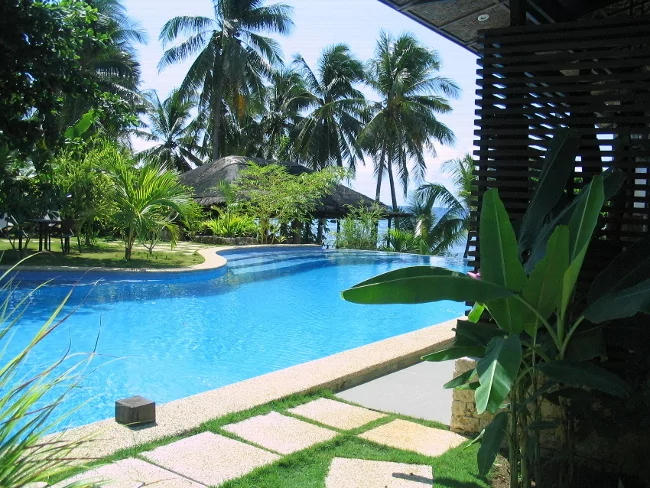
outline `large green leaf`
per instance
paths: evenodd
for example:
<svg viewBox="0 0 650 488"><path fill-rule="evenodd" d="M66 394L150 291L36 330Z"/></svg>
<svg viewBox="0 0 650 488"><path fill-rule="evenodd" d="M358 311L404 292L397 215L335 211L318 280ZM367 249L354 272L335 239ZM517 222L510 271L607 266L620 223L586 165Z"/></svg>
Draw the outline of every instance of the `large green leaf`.
<svg viewBox="0 0 650 488"><path fill-rule="evenodd" d="M494 413L498 410L509 392L519 371L522 357L521 344L519 336L513 335L506 338L498 337L490 341L484 357L478 361L476 369L479 379L480 385L475 394L477 412L481 414L487 410Z"/></svg>
<svg viewBox="0 0 650 488"><path fill-rule="evenodd" d="M502 330L492 323L484 323L478 324L467 321L459 320L456 325L456 334L454 342L454 345L459 346L480 346L485 348L494 337L503 337L507 334Z"/></svg>
<svg viewBox="0 0 650 488"><path fill-rule="evenodd" d="M567 226L558 226L550 237L546 254L543 260L539 262L524 285L522 296L544 319L548 319L557 306L561 293L563 276L569 265L569 230ZM538 327L542 324L540 317L529 310L525 310L524 327L529 335L534 336Z"/></svg>
<svg viewBox="0 0 650 488"><path fill-rule="evenodd" d="M422 360L434 362L438 362L458 359L464 357L482 357L485 353L485 347L477 346L453 346L452 346L430 354L423 356Z"/></svg>
<svg viewBox="0 0 650 488"><path fill-rule="evenodd" d="M518 236L519 250L520 254L530 248L539 229L540 225L558 202L565 190L566 182L575 168L575 160L580 143L580 137L578 133L567 128L559 128L556 133L546 153L542 170L534 193L523 217Z"/></svg>
<svg viewBox="0 0 650 488"><path fill-rule="evenodd" d="M453 389L461 386L467 384L475 373L475 369L471 369L457 376L443 385L443 388L448 389Z"/></svg>
<svg viewBox="0 0 650 488"><path fill-rule="evenodd" d="M504 206L499 197L496 189L490 189L484 194L480 219L479 234L481 265L481 279L502 286L516 293L521 291L526 280L526 276L518 255L518 249L515 234ZM522 316L524 305L515 297L495 299L486 305L490 313L500 327L511 333L519 333L523 328Z"/></svg>
<svg viewBox="0 0 650 488"><path fill-rule="evenodd" d="M558 225L569 225L575 211L583 199L587 197L591 188L591 182L581 190L577 197L561 211L549 222L541 226L537 234L531 249L530 257L526 262L525 269L529 273L539 261L544 258L548 240ZM625 179L625 175L619 170L615 170L611 169L603 173L603 185L606 201L612 198L617 193Z"/></svg>
<svg viewBox="0 0 650 488"><path fill-rule="evenodd" d="M609 371L588 362L555 361L550 363L540 363L536 367L545 374L548 378L570 386L583 387L621 397L626 397L629 393L629 386L620 378Z"/></svg>
<svg viewBox="0 0 650 488"><path fill-rule="evenodd" d="M563 280L559 314L563 316L573 293L587 250L597 224L600 212L604 203L604 195L603 180L601 176L595 176L580 200L573 213L569 225L569 254L570 264L564 275Z"/></svg>
<svg viewBox="0 0 650 488"><path fill-rule="evenodd" d="M588 295L588 301L593 302L598 298L610 292L616 291L633 286L650 277L650 236L648 236L643 239L638 241L614 258L597 276L591 284Z"/></svg>
<svg viewBox="0 0 650 488"><path fill-rule="evenodd" d="M499 285L483 280L476 280L465 274L435 267L418 266L392 271L378 276L359 284L341 293L344 299L351 302L368 304L397 303L409 304L431 302L443 300L487 302L485 301L512 295L511 291Z"/></svg>
<svg viewBox="0 0 650 488"><path fill-rule="evenodd" d="M602 296L594 302L590 304L584 312L585 317L592 322L599 323L609 320L630 317L640 312L646 313L650 308L650 277L637 285Z"/></svg>
<svg viewBox="0 0 650 488"><path fill-rule="evenodd" d="M603 326L592 326L587 328L581 328L575 332L570 341L564 355L564 359L570 361L587 361L606 355L606 348L603 330Z"/></svg>
<svg viewBox="0 0 650 488"><path fill-rule="evenodd" d="M486 476L491 468L502 445L507 432L508 420L509 420L508 413L504 412L499 412L489 425L485 429L482 435L482 439L480 447L477 454L477 460L480 476Z"/></svg>

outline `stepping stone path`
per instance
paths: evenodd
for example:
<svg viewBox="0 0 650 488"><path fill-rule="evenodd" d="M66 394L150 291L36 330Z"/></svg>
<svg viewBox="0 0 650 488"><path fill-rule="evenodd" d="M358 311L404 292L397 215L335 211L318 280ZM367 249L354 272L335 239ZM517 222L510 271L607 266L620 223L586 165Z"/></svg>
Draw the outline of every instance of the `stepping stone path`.
<svg viewBox="0 0 650 488"><path fill-rule="evenodd" d="M449 431L428 427L412 422L397 419L381 426L370 430L358 436L376 443L400 449L416 452L424 455L433 457L441 455L448 450L458 446L467 440L466 438Z"/></svg>
<svg viewBox="0 0 650 488"><path fill-rule="evenodd" d="M226 481L243 476L254 469L278 460L280 456L247 444L209 432L204 432L155 449L142 454L146 459L154 463L205 485L218 485Z"/></svg>
<svg viewBox="0 0 650 488"><path fill-rule="evenodd" d="M52 487L58 488L74 481L107 481L110 488L140 488L151 485L157 488L202 488L206 486L218 486L227 481L244 476L255 469L274 462L289 454L332 439L339 434L335 431L275 412L227 425L223 429L256 446L207 431L140 454L143 459L126 459L90 470ZM356 459L334 458L326 480L326 488L417 488L431 485L433 481L432 468L428 466ZM372 429L358 436L373 442L430 456L437 456L462 443L467 439L453 433L402 420L395 420ZM386 416L380 413L328 399L318 399L289 410L291 414L343 430L351 430Z"/></svg>
<svg viewBox="0 0 650 488"><path fill-rule="evenodd" d="M282 415L276 412L271 413L250 418L241 422L228 425L223 429L248 441L281 454L289 454L309 447L315 444L329 440L335 437L338 433L291 417Z"/></svg>
<svg viewBox="0 0 650 488"><path fill-rule="evenodd" d="M360 427L373 421L386 417L386 415L363 408L325 398L321 398L288 410L290 413L319 422L319 423L343 430L348 430Z"/></svg>
<svg viewBox="0 0 650 488"><path fill-rule="evenodd" d="M137 459L124 459L108 465L93 469L57 484L53 488L65 486L73 482L82 481L89 483L97 483L104 487L111 488L139 488L150 484L158 488L200 488L204 486L189 480L169 471Z"/></svg>
<svg viewBox="0 0 650 488"><path fill-rule="evenodd" d="M430 488L433 484L432 466L356 459L334 458L325 482L325 488L425 488Z"/></svg>

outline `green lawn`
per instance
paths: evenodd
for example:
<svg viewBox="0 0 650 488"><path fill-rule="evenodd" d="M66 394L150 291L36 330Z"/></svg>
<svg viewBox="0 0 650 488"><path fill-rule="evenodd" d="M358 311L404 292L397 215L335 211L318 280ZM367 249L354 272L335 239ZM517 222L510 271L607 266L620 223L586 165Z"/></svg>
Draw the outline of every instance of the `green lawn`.
<svg viewBox="0 0 650 488"><path fill-rule="evenodd" d="M478 476L476 462L477 444L469 447L461 446L435 458L380 445L357 437L358 434L398 418L415 422L432 427L447 429L446 427L436 423L397 415L388 416L352 431L337 431L341 434L332 440L284 457L273 464L258 469L243 477L223 484L222 488L322 488L333 457L343 457L417 464L427 464L433 467L434 487L461 488L487 488L491 486L489 480ZM332 393L326 391L314 394L293 396L242 412L228 415L205 423L182 436L176 436L121 451L101 461L101 464L129 457L137 457L143 452L188 436L206 431L247 442L222 429L228 424L274 411L293 416L286 410L319 397L333 397ZM302 421L310 420L299 417Z"/></svg>
<svg viewBox="0 0 650 488"><path fill-rule="evenodd" d="M204 259L197 253L190 255L178 252L170 252L170 247L168 243L160 243L150 255L148 251L134 249L131 261L124 260L124 249L121 241L99 241L94 247L82 247L82 253L79 252L76 241L72 238L70 254L63 254L58 240L52 240L52 252L37 253L38 241L29 243L27 254L29 258L23 265L30 266L68 266L91 267L136 268L176 268L189 266L202 263ZM3 239L0 242L0 252L4 251L0 264L7 265L14 264L19 261L20 257L17 252L13 250L7 240Z"/></svg>

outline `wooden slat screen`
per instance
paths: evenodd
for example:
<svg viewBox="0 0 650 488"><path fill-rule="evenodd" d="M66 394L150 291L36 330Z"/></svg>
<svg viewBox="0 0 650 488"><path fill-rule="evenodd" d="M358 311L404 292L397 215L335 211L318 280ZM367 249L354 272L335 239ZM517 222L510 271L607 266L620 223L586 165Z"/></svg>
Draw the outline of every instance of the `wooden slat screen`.
<svg viewBox="0 0 650 488"><path fill-rule="evenodd" d="M476 137L477 181L472 195L478 208L483 194L487 189L496 187L512 217L519 218L525 211L549 141L555 128L569 125L584 134L573 178L569 184L568 192L573 195L596 174L614 165L628 174L623 190L604 208L603 227L592 247L590 265L585 271L585 277L595 274L626 241L635 240L647 233L650 206L650 16L644 16L487 30L480 33L481 47L478 74L478 100ZM480 267L477 237L479 209L472 213L469 258L475 269Z"/></svg>

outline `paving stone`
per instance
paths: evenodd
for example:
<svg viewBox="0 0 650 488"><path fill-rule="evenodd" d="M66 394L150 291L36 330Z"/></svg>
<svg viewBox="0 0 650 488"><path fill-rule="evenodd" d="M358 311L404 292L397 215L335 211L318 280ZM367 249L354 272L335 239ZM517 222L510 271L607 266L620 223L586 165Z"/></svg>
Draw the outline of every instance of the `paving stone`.
<svg viewBox="0 0 650 488"><path fill-rule="evenodd" d="M334 458L325 482L325 488L418 488L431 487L433 483L433 474L431 466L356 459Z"/></svg>
<svg viewBox="0 0 650 488"><path fill-rule="evenodd" d="M142 454L145 458L165 468L206 485L215 486L225 482L245 475L257 468L278 460L280 456L241 442L208 432L204 432L155 449Z"/></svg>
<svg viewBox="0 0 650 488"><path fill-rule="evenodd" d="M458 446L468 439L452 432L428 427L412 422L397 419L388 423L368 431L360 435L360 437L374 442L388 446L415 452L429 456L439 456L448 450Z"/></svg>
<svg viewBox="0 0 650 488"><path fill-rule="evenodd" d="M66 486L71 483L81 481L89 483L99 483L102 487L113 488L138 488L151 485L157 488L199 488L205 486L189 480L169 471L141 460L130 458L96 468L66 480L54 486L53 488Z"/></svg>
<svg viewBox="0 0 650 488"><path fill-rule="evenodd" d="M353 429L386 416L386 415L360 407L324 398L321 398L288 410L293 414L308 418L323 424L345 430Z"/></svg>
<svg viewBox="0 0 650 488"><path fill-rule="evenodd" d="M228 425L224 429L248 441L277 452L284 454L289 454L309 447L315 444L329 440L336 436L336 432L290 417L274 412L268 414L250 418L241 422Z"/></svg>

